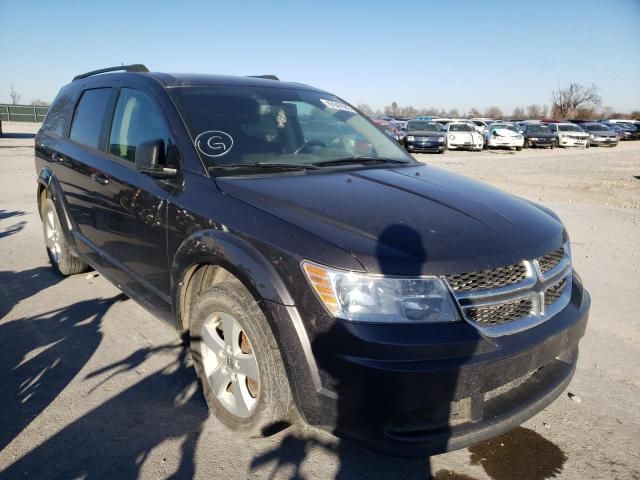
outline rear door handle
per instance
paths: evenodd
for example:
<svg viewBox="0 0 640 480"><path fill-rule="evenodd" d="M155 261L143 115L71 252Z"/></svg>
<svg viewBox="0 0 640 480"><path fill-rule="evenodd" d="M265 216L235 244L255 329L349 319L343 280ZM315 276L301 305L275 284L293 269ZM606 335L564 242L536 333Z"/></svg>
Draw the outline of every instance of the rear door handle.
<svg viewBox="0 0 640 480"><path fill-rule="evenodd" d="M103 174L99 173L95 173L91 175L92 180L101 185L108 185L110 181L108 177Z"/></svg>
<svg viewBox="0 0 640 480"><path fill-rule="evenodd" d="M53 153L51 156L52 161L59 163L62 163L64 160L62 156L56 153Z"/></svg>

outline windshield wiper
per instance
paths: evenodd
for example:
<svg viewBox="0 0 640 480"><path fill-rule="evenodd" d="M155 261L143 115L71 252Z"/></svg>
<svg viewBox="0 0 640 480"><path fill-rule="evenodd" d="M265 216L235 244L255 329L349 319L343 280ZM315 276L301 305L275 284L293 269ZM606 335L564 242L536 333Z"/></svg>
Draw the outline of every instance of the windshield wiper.
<svg viewBox="0 0 640 480"><path fill-rule="evenodd" d="M347 157L336 159L323 161L319 162L315 162L313 165L322 167L323 166L330 166L348 164L376 164L383 163L404 164L408 164L411 162L386 158L365 156L353 156L351 157Z"/></svg>
<svg viewBox="0 0 640 480"><path fill-rule="evenodd" d="M273 170L316 170L320 168L314 164L291 163L280 163L258 162L252 163L238 163L222 165L215 165L208 168L209 171L239 169L250 169Z"/></svg>

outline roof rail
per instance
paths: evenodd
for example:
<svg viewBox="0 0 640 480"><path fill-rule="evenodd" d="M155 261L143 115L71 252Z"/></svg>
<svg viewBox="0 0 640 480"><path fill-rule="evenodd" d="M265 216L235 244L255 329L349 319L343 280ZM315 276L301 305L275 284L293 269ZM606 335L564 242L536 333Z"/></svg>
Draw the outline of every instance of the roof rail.
<svg viewBox="0 0 640 480"><path fill-rule="evenodd" d="M74 81L89 77L95 75L103 73L118 71L133 72L149 72L148 68L144 65L140 64L133 64L129 65L125 65L110 67L92 71L75 76L72 81Z"/></svg>
<svg viewBox="0 0 640 480"><path fill-rule="evenodd" d="M259 78L266 79L275 80L279 81L279 78L275 75L269 74L265 74L267 75L251 75L248 77L253 78Z"/></svg>

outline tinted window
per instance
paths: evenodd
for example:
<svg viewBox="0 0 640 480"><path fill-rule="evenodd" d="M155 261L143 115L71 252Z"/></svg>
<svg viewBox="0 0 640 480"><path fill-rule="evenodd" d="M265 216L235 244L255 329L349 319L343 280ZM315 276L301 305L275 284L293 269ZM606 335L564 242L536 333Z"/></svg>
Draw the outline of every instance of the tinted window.
<svg viewBox="0 0 640 480"><path fill-rule="evenodd" d="M96 89L88 90L84 92L76 108L70 133L70 139L74 141L98 149L103 120L107 107L111 93L111 88Z"/></svg>
<svg viewBox="0 0 640 480"><path fill-rule="evenodd" d="M454 132L474 132L475 130L474 128L467 124L450 124L449 127L449 131Z"/></svg>
<svg viewBox="0 0 640 480"><path fill-rule="evenodd" d="M145 93L130 89L122 89L118 101L114 115L109 142L109 153L132 162L135 160L135 152L138 145L147 141L160 139L164 141L165 149L170 146L169 136L162 112Z"/></svg>
<svg viewBox="0 0 640 480"><path fill-rule="evenodd" d="M68 92L61 91L55 99L48 112L43 124L43 130L57 136L63 136L66 131L72 117L76 96L67 91Z"/></svg>

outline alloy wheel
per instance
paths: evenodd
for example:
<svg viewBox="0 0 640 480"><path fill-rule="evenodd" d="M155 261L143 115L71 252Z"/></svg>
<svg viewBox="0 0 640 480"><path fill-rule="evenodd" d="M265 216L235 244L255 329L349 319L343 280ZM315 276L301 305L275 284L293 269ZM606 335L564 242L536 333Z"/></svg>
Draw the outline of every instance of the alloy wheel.
<svg viewBox="0 0 640 480"><path fill-rule="evenodd" d="M256 407L260 390L260 378L257 360L249 338L238 321L229 314L222 312L216 312L208 317L201 330L201 352L205 375L214 394L223 406L232 414L242 418L248 418Z"/></svg>
<svg viewBox="0 0 640 480"><path fill-rule="evenodd" d="M59 229L57 227L57 223L54 212L50 209L46 212L45 221L45 240L46 246L49 251L54 262L58 264L60 260L62 248L61 243L61 238Z"/></svg>

